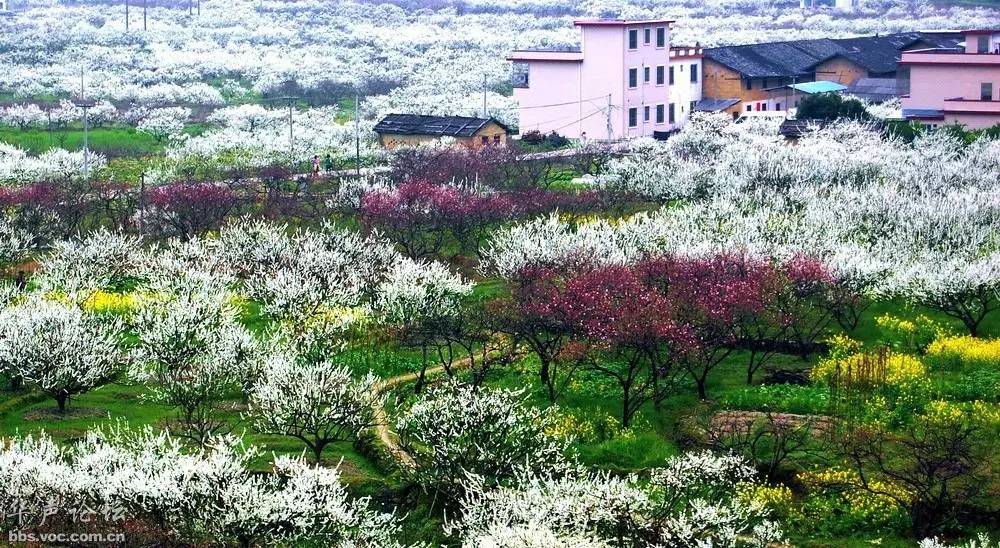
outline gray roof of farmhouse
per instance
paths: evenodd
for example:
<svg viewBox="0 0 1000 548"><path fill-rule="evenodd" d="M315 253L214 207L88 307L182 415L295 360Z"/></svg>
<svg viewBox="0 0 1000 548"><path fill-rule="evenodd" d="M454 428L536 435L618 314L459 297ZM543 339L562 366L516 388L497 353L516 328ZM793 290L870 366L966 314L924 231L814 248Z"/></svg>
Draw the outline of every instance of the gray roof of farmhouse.
<svg viewBox="0 0 1000 548"><path fill-rule="evenodd" d="M505 125L493 118L482 118L455 116L435 116L411 114L389 114L376 124L374 131L381 134L385 133L401 135L426 135L460 137L471 137L488 124L492 122L509 131Z"/></svg>
<svg viewBox="0 0 1000 548"><path fill-rule="evenodd" d="M895 78L861 78L854 84L849 87L846 93L873 102L881 102L903 95L899 88L899 81Z"/></svg>
<svg viewBox="0 0 1000 548"><path fill-rule="evenodd" d="M895 71L903 49L921 43L933 48L946 48L953 47L964 38L958 34L910 32L888 35L841 39L817 39L706 48L703 53L705 57L751 78L783 77L809 74L815 70L816 65L837 57L842 57L865 69L871 74L887 74Z"/></svg>
<svg viewBox="0 0 1000 548"><path fill-rule="evenodd" d="M797 139L812 131L825 127L826 122L819 120L813 120L807 119L799 120L789 119L783 121L779 127L779 134L790 139Z"/></svg>
<svg viewBox="0 0 1000 548"><path fill-rule="evenodd" d="M696 103L694 110L700 112L716 112L724 110L740 102L740 98L713 99L715 98L704 98Z"/></svg>

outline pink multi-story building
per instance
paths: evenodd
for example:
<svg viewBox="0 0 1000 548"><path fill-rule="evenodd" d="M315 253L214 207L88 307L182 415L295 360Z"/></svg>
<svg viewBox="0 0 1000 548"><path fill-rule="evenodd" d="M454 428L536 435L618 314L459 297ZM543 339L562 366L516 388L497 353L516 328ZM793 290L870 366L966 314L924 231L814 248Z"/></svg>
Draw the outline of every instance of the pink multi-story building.
<svg viewBox="0 0 1000 548"><path fill-rule="evenodd" d="M581 47L568 50L518 50L508 57L520 71L516 73L520 78L515 84L514 96L519 102L519 130L522 135L530 131L555 132L571 138L598 140L663 135L682 126L701 97L701 47L670 47L671 20L628 21L618 20L585 20L574 22L582 31Z"/></svg>
<svg viewBox="0 0 1000 548"><path fill-rule="evenodd" d="M942 124L959 123L970 129L980 129L1000 123L1000 30L969 30L962 33L965 37L964 48L950 50L932 49L903 52L900 63L903 74L909 72L909 93L902 98L903 118L919 121L932 127Z"/></svg>

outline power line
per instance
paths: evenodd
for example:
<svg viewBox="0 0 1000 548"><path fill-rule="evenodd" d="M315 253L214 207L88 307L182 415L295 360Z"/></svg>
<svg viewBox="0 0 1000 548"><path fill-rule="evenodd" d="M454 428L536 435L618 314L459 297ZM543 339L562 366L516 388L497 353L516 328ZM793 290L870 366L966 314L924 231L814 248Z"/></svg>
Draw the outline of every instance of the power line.
<svg viewBox="0 0 1000 548"><path fill-rule="evenodd" d="M562 103L551 104L543 105L535 105L523 107L515 106L499 107L497 108L510 109L528 110L530 109L552 107L556 106L560 106L575 105L585 101L590 102L594 100L599 99L606 96L599 96L597 97Z"/></svg>
<svg viewBox="0 0 1000 548"><path fill-rule="evenodd" d="M532 125L539 125L537 126L545 125L553 123L558 122L572 118L577 115L571 114L571 115L559 117L559 118L548 120L543 122L539 122ZM575 123L584 118L582 118L570 123ZM601 110L597 110L599 111L594 112L601 112Z"/></svg>
<svg viewBox="0 0 1000 548"><path fill-rule="evenodd" d="M583 117L563 126L554 129L553 131L557 131L560 130L587 119L593 116L604 112L601 108Z"/></svg>

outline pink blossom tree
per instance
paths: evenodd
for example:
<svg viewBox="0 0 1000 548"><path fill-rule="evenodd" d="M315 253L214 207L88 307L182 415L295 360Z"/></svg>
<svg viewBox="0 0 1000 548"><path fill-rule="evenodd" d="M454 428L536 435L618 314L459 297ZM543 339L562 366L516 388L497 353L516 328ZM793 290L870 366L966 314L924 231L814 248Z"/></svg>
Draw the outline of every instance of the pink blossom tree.
<svg viewBox="0 0 1000 548"><path fill-rule="evenodd" d="M178 182L152 188L146 197L147 223L151 230L165 236L175 235L185 240L219 227L227 217L239 207L241 200L233 190L223 184L194 182Z"/></svg>

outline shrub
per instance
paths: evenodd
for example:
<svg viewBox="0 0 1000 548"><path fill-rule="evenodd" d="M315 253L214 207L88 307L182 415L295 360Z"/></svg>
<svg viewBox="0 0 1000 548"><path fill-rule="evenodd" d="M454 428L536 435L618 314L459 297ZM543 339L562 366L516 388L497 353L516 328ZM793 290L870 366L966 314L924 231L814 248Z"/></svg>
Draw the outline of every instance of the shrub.
<svg viewBox="0 0 1000 548"><path fill-rule="evenodd" d="M555 148L561 148L570 145L570 140L554 131L545 137L545 144L550 147Z"/></svg>
<svg viewBox="0 0 1000 548"><path fill-rule="evenodd" d="M544 142L546 137L540 131L536 130L531 130L521 135L521 140L525 143L534 145L538 145Z"/></svg>
<svg viewBox="0 0 1000 548"><path fill-rule="evenodd" d="M980 339L968 336L938 338L928 345L926 359L928 364L935 368L948 369L959 369L976 366L1000 369L1000 339Z"/></svg>
<svg viewBox="0 0 1000 548"><path fill-rule="evenodd" d="M778 411L799 414L820 414L826 412L828 408L830 395L828 387L820 385L807 386L779 384L743 388L726 394L719 399L720 406L727 409L757 411Z"/></svg>
<svg viewBox="0 0 1000 548"><path fill-rule="evenodd" d="M795 479L808 490L800 508L802 520L798 526L807 531L831 535L849 535L859 530L875 532L893 532L905 529L907 521L904 509L895 498L866 490L861 485L861 478L852 470L833 468L823 470L800 472ZM910 496L904 487L884 481L872 481L870 485L874 491L894 492L901 500L907 500Z"/></svg>
<svg viewBox="0 0 1000 548"><path fill-rule="evenodd" d="M888 314L885 314L876 318L876 322L886 335L885 342L895 350L900 352L915 353L924 353L930 344L938 338L946 334L946 329L943 325L924 315L918 315L913 321Z"/></svg>
<svg viewBox="0 0 1000 548"><path fill-rule="evenodd" d="M960 378L954 381L941 383L939 390L941 394L951 400L969 402L979 400L993 402L1000 402L1000 368L978 366L963 372Z"/></svg>
<svg viewBox="0 0 1000 548"><path fill-rule="evenodd" d="M910 355L890 352L883 355L861 352L842 359L831 358L820 361L812 370L811 375L814 380L830 384L865 384L873 387L884 386L901 386L914 379L926 377L926 368L920 360Z"/></svg>
<svg viewBox="0 0 1000 548"><path fill-rule="evenodd" d="M867 120L871 118L862 102L852 98L847 98L835 93L820 93L804 97L799 104L796 115L797 119L810 119L830 121L844 118L854 120Z"/></svg>

